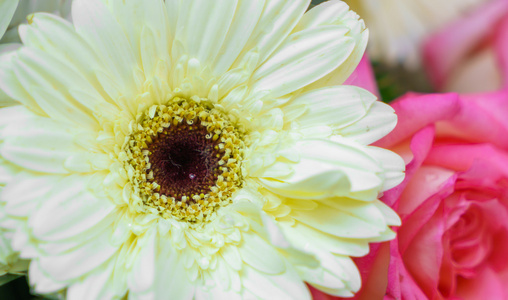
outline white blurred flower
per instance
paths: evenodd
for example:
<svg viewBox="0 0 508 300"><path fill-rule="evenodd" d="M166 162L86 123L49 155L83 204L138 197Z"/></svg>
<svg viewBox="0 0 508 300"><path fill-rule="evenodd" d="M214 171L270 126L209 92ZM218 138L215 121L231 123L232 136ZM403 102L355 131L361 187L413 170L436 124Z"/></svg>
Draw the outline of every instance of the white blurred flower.
<svg viewBox="0 0 508 300"><path fill-rule="evenodd" d="M306 12L310 0L227 0L213 1L165 0L75 0L72 12L73 24L50 14L37 14L19 30L24 46L11 55L0 72L0 86L14 101L0 111L0 167L8 176L0 195L3 229L13 232L12 245L22 258L30 259L29 278L37 293L50 293L67 288L68 299L116 299L128 294L129 299L235 299L239 298L308 299L310 295L303 281L331 294L349 296L360 288L360 275L350 256L366 255L370 243L394 238L389 226L400 224L397 215L376 198L379 193L402 182L404 163L395 153L368 145L386 135L397 123L393 110L364 89L341 85L359 63L366 45L367 35L363 22L340 0L329 1Z"/></svg>
<svg viewBox="0 0 508 300"><path fill-rule="evenodd" d="M345 0L365 21L370 30L369 53L373 59L379 60L391 64L402 63L409 68L414 68L419 66L421 62L421 44L426 37L435 30L465 14L469 10L489 0L372 0Z"/></svg>

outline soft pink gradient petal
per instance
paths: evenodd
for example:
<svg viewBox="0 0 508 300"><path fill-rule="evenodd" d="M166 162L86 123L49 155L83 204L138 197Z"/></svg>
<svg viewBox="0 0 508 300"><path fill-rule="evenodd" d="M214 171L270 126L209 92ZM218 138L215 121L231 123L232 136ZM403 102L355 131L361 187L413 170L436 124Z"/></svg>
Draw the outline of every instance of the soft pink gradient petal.
<svg viewBox="0 0 508 300"><path fill-rule="evenodd" d="M508 91L501 91L497 92L464 96L460 96L459 103L461 108L449 122L438 124L437 128L438 136L451 140L456 139L460 139L471 142L487 142L501 148L508 149L508 117Z"/></svg>
<svg viewBox="0 0 508 300"><path fill-rule="evenodd" d="M434 126L427 126L416 133L411 140L410 145L410 150L413 157L410 162L406 164L405 179L400 185L385 192L381 200L385 203L393 208L398 208L398 200L405 189L409 181L411 180L415 173L421 166L432 146L434 137ZM405 155L399 151L395 152L403 156Z"/></svg>
<svg viewBox="0 0 508 300"><path fill-rule="evenodd" d="M375 143L375 145L385 148L389 148L409 138L419 130L438 121L450 119L456 115L461 108L461 104L458 96L458 94L430 94L426 95L408 94L391 104L395 110L398 117L398 122L396 128L387 136Z"/></svg>
<svg viewBox="0 0 508 300"><path fill-rule="evenodd" d="M476 48L480 47L486 38L489 37L493 29L498 25L508 12L508 1L502 0L495 0L489 2L484 6L476 10L471 14L459 20L443 30L430 37L424 44L423 57L429 74L429 78L437 89L441 91L449 77L464 58Z"/></svg>
<svg viewBox="0 0 508 300"><path fill-rule="evenodd" d="M394 240L390 242L390 263L388 271L388 285L386 294L383 300L426 300L428 299L418 285L413 279L411 275L407 270L399 252L398 240Z"/></svg>
<svg viewBox="0 0 508 300"><path fill-rule="evenodd" d="M505 291L506 282L502 282L501 279L492 268L485 266L477 275L474 280L460 279L458 284L457 295L460 299L468 300L489 299L507 299L508 295Z"/></svg>
<svg viewBox="0 0 508 300"><path fill-rule="evenodd" d="M508 171L508 153L505 152L493 147L489 144L453 144L451 145L436 145L430 152L427 158L427 163L429 164L438 165L442 167L457 171L466 171L472 166L475 161L481 159L494 164L500 168L500 169ZM484 175L489 178L493 178L493 170L489 169L490 173Z"/></svg>
<svg viewBox="0 0 508 300"><path fill-rule="evenodd" d="M344 85L351 85L361 87L369 91L375 95L380 97L379 91L377 85L372 67L369 59L367 55L365 54L359 64L355 70L351 75L344 83Z"/></svg>

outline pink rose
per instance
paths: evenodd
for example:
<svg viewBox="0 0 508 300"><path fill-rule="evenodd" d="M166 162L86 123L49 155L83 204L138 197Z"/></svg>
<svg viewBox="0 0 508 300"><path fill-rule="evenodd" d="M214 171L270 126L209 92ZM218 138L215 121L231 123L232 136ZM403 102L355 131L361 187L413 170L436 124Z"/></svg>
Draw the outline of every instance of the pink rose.
<svg viewBox="0 0 508 300"><path fill-rule="evenodd" d="M508 0L491 0L476 10L432 35L424 44L423 57L429 77L437 90L442 91L454 91L464 93L493 91L508 86L508 36Z"/></svg>
<svg viewBox="0 0 508 300"><path fill-rule="evenodd" d="M487 95L460 97L455 94L429 95L408 95L392 104L400 119L394 131L377 144L392 149L403 156L407 163L406 180L399 186L385 193L383 200L397 210L402 220L402 225L398 230L397 239L388 243L373 245L371 253L366 257L355 259L362 273L363 287L354 299L476 299L508 299L508 265L506 258L508 247L508 92L498 92ZM334 299L323 295L316 295L316 299Z"/></svg>

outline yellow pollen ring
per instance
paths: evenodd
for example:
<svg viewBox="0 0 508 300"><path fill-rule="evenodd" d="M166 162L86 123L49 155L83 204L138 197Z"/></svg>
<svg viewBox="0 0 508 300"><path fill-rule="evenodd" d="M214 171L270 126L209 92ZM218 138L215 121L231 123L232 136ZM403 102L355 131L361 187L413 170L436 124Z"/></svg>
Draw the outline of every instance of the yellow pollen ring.
<svg viewBox="0 0 508 300"><path fill-rule="evenodd" d="M122 152L123 162L134 191L141 198L145 211L156 213L165 218L175 218L179 220L194 223L209 221L215 211L219 208L231 203L232 194L242 185L241 166L245 146L243 139L243 133L231 123L227 117L219 111L190 100L181 99L176 97L167 105L155 105L146 110L135 126ZM197 188L191 188L192 192L185 192L186 188L173 184L168 184L163 180L157 183L157 178L164 178L164 170L161 170L158 160L150 161L157 156L151 151L162 151L156 143L166 146L162 141L169 139L173 136L198 135L202 132L204 136L203 141L210 144L211 153L204 154L205 163L211 164L210 169L206 171L207 180ZM190 180L194 179L195 174L189 174ZM178 162L172 162L173 166L179 167ZM216 163L208 163L209 159Z"/></svg>

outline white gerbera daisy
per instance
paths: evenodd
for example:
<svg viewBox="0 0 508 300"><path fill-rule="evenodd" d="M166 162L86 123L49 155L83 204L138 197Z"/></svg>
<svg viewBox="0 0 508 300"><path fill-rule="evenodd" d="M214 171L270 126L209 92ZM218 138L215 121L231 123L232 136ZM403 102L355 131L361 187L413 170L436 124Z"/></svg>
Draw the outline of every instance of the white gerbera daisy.
<svg viewBox="0 0 508 300"><path fill-rule="evenodd" d="M369 243L394 238L389 226L398 224L400 219L377 199L378 193L398 184L403 178L404 162L394 153L368 145L388 133L397 121L392 109L363 89L339 85L349 76L363 55L368 35L363 23L341 0L327 2L306 13L310 0L192 0L75 0L72 9L73 24L53 15L37 14L19 30L24 46L10 56L7 66L0 70L0 87L19 103L0 110L0 153L4 172L10 174L0 195L5 216L0 224L13 234L12 247L30 261L29 278L36 293L49 293L67 288L68 299L109 299L127 296L131 299L237 299L305 299L311 297L303 281L334 295L350 296L360 288L360 276L350 256L366 255Z"/></svg>
<svg viewBox="0 0 508 300"><path fill-rule="evenodd" d="M467 11L475 6L489 0L381 0L345 0L365 21L371 32L371 38L368 51L372 58L386 62L390 64L403 63L409 68L419 67L421 61L420 50L422 42L430 33L461 16Z"/></svg>

